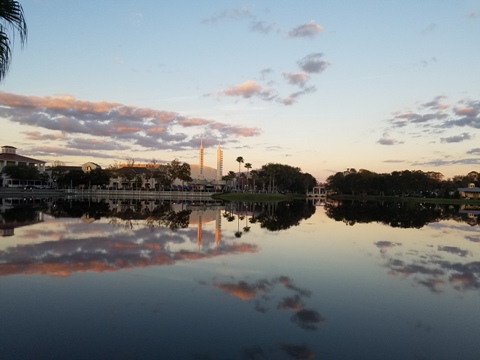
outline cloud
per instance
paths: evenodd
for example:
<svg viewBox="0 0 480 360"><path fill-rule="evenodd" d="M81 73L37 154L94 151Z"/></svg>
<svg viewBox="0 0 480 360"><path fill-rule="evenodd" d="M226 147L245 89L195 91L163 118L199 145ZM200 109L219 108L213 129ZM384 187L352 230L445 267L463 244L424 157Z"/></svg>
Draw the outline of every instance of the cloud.
<svg viewBox="0 0 480 360"><path fill-rule="evenodd" d="M295 285L293 280L290 277L286 276L281 276L277 279L275 279L275 282L280 282L286 288L295 292L301 296L309 297L311 296L311 292L309 290L301 288Z"/></svg>
<svg viewBox="0 0 480 360"><path fill-rule="evenodd" d="M440 139L442 143L457 143L472 139L472 137L471 135L467 133L462 133L464 134L449 137L443 138Z"/></svg>
<svg viewBox="0 0 480 360"><path fill-rule="evenodd" d="M264 21L259 20L255 20L250 23L250 30L256 32L267 34L277 27L274 23L267 23Z"/></svg>
<svg viewBox="0 0 480 360"><path fill-rule="evenodd" d="M123 269L139 268L152 266L171 265L179 261L205 259L229 254L252 253L259 251L257 245L244 243L223 244L216 249L210 248L200 253L182 249L171 250L167 243L172 242L180 246L188 239L197 236L192 233L188 233L191 229L184 229L178 230L178 235L172 235L168 228L159 225L156 236L147 225L146 219L142 229L132 229L128 232L119 231L112 236L112 227L113 221L123 221L116 217L110 217L111 224L84 224L79 222L66 224L65 229L58 229L53 236L52 229L41 234L36 230L23 234L27 240L41 236L49 239L49 241L21 244L0 251L0 276L5 276L21 274L46 274L60 276L67 276L76 272L113 272ZM204 238L209 236L213 239L215 235L204 230ZM84 236L90 230L89 237ZM140 237L143 242L137 242Z"/></svg>
<svg viewBox="0 0 480 360"><path fill-rule="evenodd" d="M478 16L478 12L476 11L471 11L473 12L469 12L467 15L467 17L469 17L471 19L476 19Z"/></svg>
<svg viewBox="0 0 480 360"><path fill-rule="evenodd" d="M480 101L466 99L458 101L456 105L452 107L450 105L442 103L444 96L437 96L431 101L422 104L411 110L407 111L397 112L389 121L393 127L397 128L412 125L421 125L423 129L430 127L436 129L445 129L457 127L469 126L473 128L480 128L480 119L478 115L480 114ZM437 110L432 113L431 110Z"/></svg>
<svg viewBox="0 0 480 360"><path fill-rule="evenodd" d="M236 283L214 283L213 286L229 294L239 298L242 300L249 300L257 296L261 292L265 292L269 291L270 285L268 281L259 281L255 283L249 284L244 281L240 281Z"/></svg>
<svg viewBox="0 0 480 360"><path fill-rule="evenodd" d="M388 250L393 248L397 246L401 246L402 244L389 241L379 241L374 244L380 249L380 253L383 254L385 254Z"/></svg>
<svg viewBox="0 0 480 360"><path fill-rule="evenodd" d="M313 20L305 24L303 24L289 31L288 36L293 38L304 37L314 38L317 34L323 30L323 26L317 25Z"/></svg>
<svg viewBox="0 0 480 360"><path fill-rule="evenodd" d="M432 254L420 252L416 252L417 259L409 259L410 263L407 263L399 259L392 258L387 261L386 265L390 275L400 275L404 277L410 276L412 281L425 287L435 294L439 294L442 292L439 286L443 286L449 283L455 289L459 291L473 290L477 291L480 287L480 262L476 261L463 263L457 261L453 262L443 260L440 254ZM458 247L448 246L438 246L438 251L460 256L461 258L465 258L471 253Z"/></svg>
<svg viewBox="0 0 480 360"><path fill-rule="evenodd" d="M389 145L387 146L403 144L404 143L403 141L399 141L392 138L390 136L387 132L385 132L382 137L376 142L382 145Z"/></svg>
<svg viewBox="0 0 480 360"><path fill-rule="evenodd" d="M423 102L419 102L411 108L393 113L391 118L386 121L389 122L389 130L393 131L400 128L403 134L408 132L412 136L421 135L423 139L429 135L429 142L436 144L440 143L444 144L453 143L457 143L473 139L478 132L474 131L480 129L480 100L472 99L461 99L452 104L446 103L446 96L441 95L434 97L431 101ZM445 135L449 130L459 127L469 128L472 130L466 131L459 135L451 134ZM385 138L378 141L383 144L395 144L390 138ZM460 163L468 163L469 159L462 159ZM445 159L441 159L439 163L446 164ZM478 163L475 159L474 163Z"/></svg>
<svg viewBox="0 0 480 360"><path fill-rule="evenodd" d="M36 145L29 153L36 156L43 157L51 157L53 158L59 156L79 156L87 158L115 159L119 157L116 155L109 154L103 151L96 152L85 149L74 149L68 148L64 146L40 146Z"/></svg>
<svg viewBox="0 0 480 360"><path fill-rule="evenodd" d="M449 246L438 246L438 250L446 252L463 257L466 257L470 252L466 250L463 250L457 247Z"/></svg>
<svg viewBox="0 0 480 360"><path fill-rule="evenodd" d="M320 59L323 57L323 53L311 53L303 58L297 62L301 69L307 73L320 73L324 71L327 67L331 65L328 61L324 61Z"/></svg>
<svg viewBox="0 0 480 360"><path fill-rule="evenodd" d="M261 79L263 80L273 73L274 71L273 69L269 68L265 68L260 71Z"/></svg>
<svg viewBox="0 0 480 360"><path fill-rule="evenodd" d="M51 140L53 141L58 140L62 140L66 138L66 135L62 133L54 133L44 134L38 131L24 131L23 134L25 134L28 140L38 141Z"/></svg>
<svg viewBox="0 0 480 360"><path fill-rule="evenodd" d="M292 297L286 297L278 304L277 309L281 309L283 310L287 309L292 310L299 310L303 308L304 304L298 294L297 294Z"/></svg>
<svg viewBox="0 0 480 360"><path fill-rule="evenodd" d="M285 105L291 105L297 102L298 98L306 94L316 91L316 87L315 86L311 86L309 87L303 89L303 90L293 93L288 96L284 98L279 100L279 102L283 103Z"/></svg>
<svg viewBox="0 0 480 360"><path fill-rule="evenodd" d="M447 109L450 105L441 103L442 100L446 99L446 96L440 95L441 96L437 96L432 100L421 105L422 108L428 108L436 110L445 109Z"/></svg>
<svg viewBox="0 0 480 360"><path fill-rule="evenodd" d="M102 139L94 139L76 138L68 141L67 145L71 148L82 149L86 149L99 151L100 150L126 150L130 148L124 145L117 142L107 142Z"/></svg>
<svg viewBox="0 0 480 360"><path fill-rule="evenodd" d="M476 243L480 243L480 237L478 236L471 236L468 235L464 237L469 241Z"/></svg>
<svg viewBox="0 0 480 360"><path fill-rule="evenodd" d="M235 20L240 20L253 17L253 16L249 9L245 7L240 8L230 8L223 11L219 13L213 15L209 18L203 19L202 22L204 24L213 24L219 21L228 19Z"/></svg>
<svg viewBox="0 0 480 360"><path fill-rule="evenodd" d="M301 309L294 314L290 320L296 324L304 330L313 331L317 330L318 325L326 321L325 318L320 315L317 311L309 309Z"/></svg>
<svg viewBox="0 0 480 360"><path fill-rule="evenodd" d="M41 128L59 132L64 136L85 135L136 144L145 148L151 149L151 147L166 148L173 150L182 150L195 147L188 142L186 134L176 131L177 127L186 128L198 128L199 132L209 131L217 137L226 140L240 136L245 137L256 136L262 133L260 129L227 124L208 119L190 118L181 115L175 112L130 106L118 103L102 101L96 102L78 100L71 96L53 97L42 97L18 95L4 92L0 92L0 116L17 123ZM259 96L267 97L268 90L259 91ZM40 136L31 132L30 136ZM91 145L97 144L93 141Z"/></svg>
<svg viewBox="0 0 480 360"><path fill-rule="evenodd" d="M480 148L476 148L472 149L468 151L467 150L467 154L469 154L480 155Z"/></svg>
<svg viewBox="0 0 480 360"><path fill-rule="evenodd" d="M406 161L404 160L400 160L388 159L390 160L385 160L382 162L389 163L403 163Z"/></svg>
<svg viewBox="0 0 480 360"><path fill-rule="evenodd" d="M241 84L236 85L219 92L219 94L227 96L250 98L253 96L259 97L260 99L269 101L277 96L275 89L266 89L255 81L253 80L248 80Z"/></svg>
<svg viewBox="0 0 480 360"><path fill-rule="evenodd" d="M480 110L480 106L477 105L479 104L471 104L474 106L455 107L454 111L455 115L462 116L475 117L479 114Z"/></svg>
<svg viewBox="0 0 480 360"><path fill-rule="evenodd" d="M421 65L422 63L423 67L427 67L429 65L433 63L436 63L437 62L437 58L434 56L429 59L425 59L421 60Z"/></svg>
<svg viewBox="0 0 480 360"><path fill-rule="evenodd" d="M293 73L285 72L281 75L287 80L289 84L296 85L302 87L304 87L306 83L309 79L310 77L307 73L303 72L299 73Z"/></svg>
<svg viewBox="0 0 480 360"><path fill-rule="evenodd" d="M395 126L399 118L403 126L407 123L424 123L432 121L446 118L448 115L444 113L440 112L434 113L421 114L414 112L408 112L396 115L392 122ZM402 121L405 120L405 123Z"/></svg>
<svg viewBox="0 0 480 360"><path fill-rule="evenodd" d="M323 72L331 63L321 60L323 53L311 53L300 60L296 63L302 68L303 72L283 72L281 76L290 84L300 87L301 91L295 92L285 97L281 97L276 89L270 87L266 87L254 80L248 80L240 84L231 86L216 93L221 96L240 97L248 99L255 97L265 101L270 101L274 100L285 105L291 105L297 102L299 97L316 91L316 86L305 87L310 78L310 74ZM274 71L270 68L266 68L260 71L260 79L264 80ZM272 80L269 84L275 84ZM211 96L209 94L204 96Z"/></svg>
<svg viewBox="0 0 480 360"><path fill-rule="evenodd" d="M414 166L434 166L436 167L454 165L480 165L480 158L464 158L452 160L445 160L445 158L440 158L442 159L435 159L427 161L417 161L412 163L411 165Z"/></svg>
<svg viewBox="0 0 480 360"><path fill-rule="evenodd" d="M436 29L438 24L432 23L427 26L427 27L422 30L422 34L424 35L428 35L433 33Z"/></svg>
<svg viewBox="0 0 480 360"><path fill-rule="evenodd" d="M446 128L461 127L466 127L464 126L470 127L476 129L480 129L480 118L476 117L464 117L462 118L446 121L438 127Z"/></svg>

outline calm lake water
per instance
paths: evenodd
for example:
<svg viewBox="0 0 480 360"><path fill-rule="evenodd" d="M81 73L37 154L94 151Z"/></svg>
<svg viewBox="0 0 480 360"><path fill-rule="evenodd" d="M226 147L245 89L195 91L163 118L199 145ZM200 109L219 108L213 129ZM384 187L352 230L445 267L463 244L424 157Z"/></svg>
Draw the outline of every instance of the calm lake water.
<svg viewBox="0 0 480 360"><path fill-rule="evenodd" d="M17 206L4 205L0 217L2 236L0 242L0 359L197 359L201 360L246 359L416 359L480 359L480 238L478 210L434 205L405 205L390 203L336 203L321 205L303 202L272 204L179 204L138 201L72 201L59 199L42 203Z"/></svg>

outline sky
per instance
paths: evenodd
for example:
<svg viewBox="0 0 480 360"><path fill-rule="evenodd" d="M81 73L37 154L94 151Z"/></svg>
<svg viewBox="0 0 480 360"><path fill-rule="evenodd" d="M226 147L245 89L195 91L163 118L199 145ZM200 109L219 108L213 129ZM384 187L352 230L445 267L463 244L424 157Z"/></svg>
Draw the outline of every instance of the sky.
<svg viewBox="0 0 480 360"><path fill-rule="evenodd" d="M238 171L237 157L241 156L256 169L267 163L280 163L297 167L323 181L332 174L352 168L384 173L405 169L441 172L446 178L480 169L480 0L366 0L362 1L278 0L233 1L219 0L187 1L127 0L22 0L29 33L27 43L23 48L15 41L10 71L0 86L0 145L16 146L18 153L51 163L58 160L72 166L92 161L105 167L132 158L136 163L169 162L176 159L197 165L200 140L205 148L205 166L216 167L216 149L219 143L224 152L224 174L231 170Z"/></svg>

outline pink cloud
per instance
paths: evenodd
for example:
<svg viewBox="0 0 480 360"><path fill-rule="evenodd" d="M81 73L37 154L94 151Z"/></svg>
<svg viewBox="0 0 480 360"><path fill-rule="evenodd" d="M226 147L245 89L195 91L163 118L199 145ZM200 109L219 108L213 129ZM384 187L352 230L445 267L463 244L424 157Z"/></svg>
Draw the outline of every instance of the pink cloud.
<svg viewBox="0 0 480 360"><path fill-rule="evenodd" d="M147 148L153 147L174 150L184 150L192 147L186 134L178 131L178 126L185 128L197 127L199 131L211 130L213 136L228 141L240 136L246 137L255 136L261 133L260 129L222 123L210 119L194 118L189 118L174 112L124 105L119 103L102 101L97 102L78 100L71 96L49 97L29 96L0 92L0 115L8 120L25 125L56 131L56 135L43 135L38 131L25 133L30 139L59 140L66 139L67 133L70 138L81 135L113 139L120 141L125 145L134 144ZM226 92L233 96L235 91L248 97L254 93L258 96L265 98L269 95L269 90L264 90L253 82L248 82Z"/></svg>
<svg viewBox="0 0 480 360"><path fill-rule="evenodd" d="M263 87L256 82L252 80L247 80L247 81L241 84L233 86L227 89L222 91L221 93L228 96L241 96L247 98L248 98L261 92L262 88Z"/></svg>
<svg viewBox="0 0 480 360"><path fill-rule="evenodd" d="M309 37L311 38L317 35L317 34L323 30L323 27L317 24L315 24L313 20L305 24L299 26L291 30L288 35L291 37Z"/></svg>

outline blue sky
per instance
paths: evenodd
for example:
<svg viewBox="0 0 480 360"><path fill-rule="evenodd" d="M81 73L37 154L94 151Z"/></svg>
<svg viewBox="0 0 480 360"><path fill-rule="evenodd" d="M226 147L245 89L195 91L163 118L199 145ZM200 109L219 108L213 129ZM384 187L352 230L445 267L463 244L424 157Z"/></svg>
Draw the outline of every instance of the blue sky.
<svg viewBox="0 0 480 360"><path fill-rule="evenodd" d="M479 134L480 124L480 47L480 1L425 0L421 1L180 1L79 1L21 0L29 30L26 48L15 45L11 69L0 88L0 143L17 147L19 153L52 162L58 160L74 166L91 160L104 166L133 157L137 162L178 160L197 164L199 142L203 138L206 165L216 167L216 147L219 142L224 150L224 172L238 169L237 157L241 156L255 168L272 161L297 166L322 181L331 174L351 167L379 172L408 169L441 172L447 177L479 170L480 156Z"/></svg>

